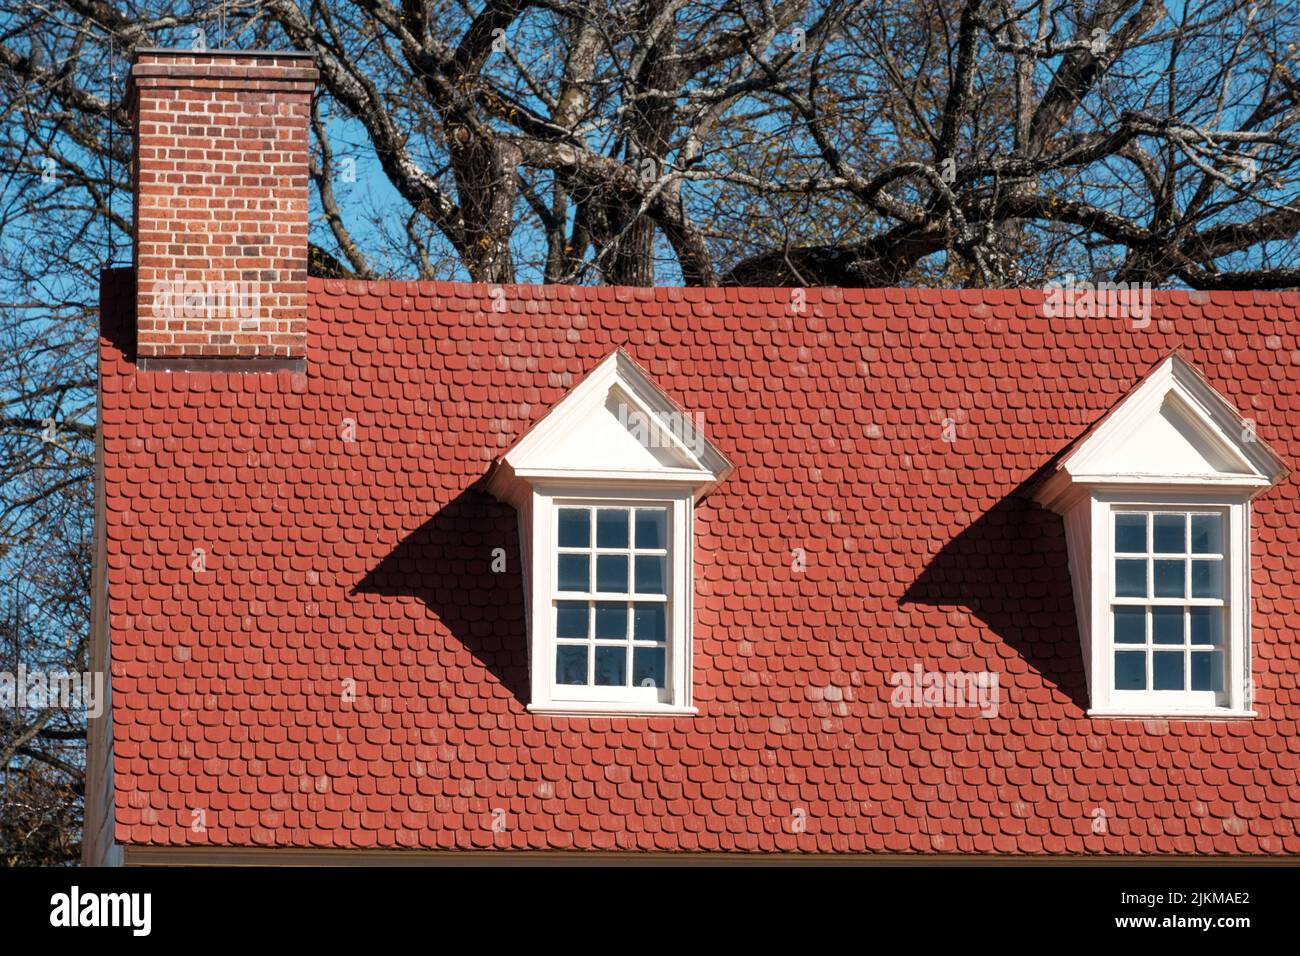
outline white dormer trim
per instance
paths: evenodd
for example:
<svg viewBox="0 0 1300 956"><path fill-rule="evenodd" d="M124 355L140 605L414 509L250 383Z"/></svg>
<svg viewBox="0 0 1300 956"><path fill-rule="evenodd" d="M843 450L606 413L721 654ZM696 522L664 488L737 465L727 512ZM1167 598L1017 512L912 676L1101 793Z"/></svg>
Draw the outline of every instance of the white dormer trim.
<svg viewBox="0 0 1300 956"><path fill-rule="evenodd" d="M693 559L693 506L730 473L733 465L704 435L702 419L679 408L620 347L604 359L497 461L486 485L489 492L518 510L529 640L532 712L581 716L691 715L698 712L692 703ZM637 660L647 661L646 648L630 641L625 673L633 676L626 688L601 685L595 667L614 646L596 630L597 616L620 604L629 607L627 634L635 636L639 610L662 603L666 642L662 686L637 686ZM576 591L561 569L560 560L589 560L589 574L609 555L621 564L621 552L601 544L593 528L598 514L612 515L661 515L668 546L645 553L635 519L625 549L631 576L618 592L589 575L585 591ZM573 636L573 612L580 604L589 607L587 659L592 664L587 685L559 682L557 651L582 654L583 639ZM667 565L661 594L637 591L635 566L662 554ZM592 536L586 545L564 544L561 517L585 512ZM558 613L568 614L565 632L559 634ZM572 656L566 656L566 673L572 676Z"/></svg>
<svg viewBox="0 0 1300 956"><path fill-rule="evenodd" d="M1254 717L1250 670L1250 501L1286 476L1286 463L1256 436L1254 427L1177 352L1164 360L1058 462L1034 496L1038 504L1063 515L1076 613L1091 702L1089 716L1211 718ZM1200 561L1222 571L1222 592L1213 599L1187 592L1183 597L1158 596L1153 576L1158 562L1168 574L1178 563L1148 537L1146 597L1135 597L1118 589L1117 568L1133 570L1136 558L1116 549L1116 513L1145 513L1148 521L1176 522L1176 514L1220 515L1223 544L1218 564L1192 553L1190 537L1184 547L1189 576ZM1222 598L1221 686L1212 693L1190 684L1180 692L1156 688L1152 669L1156 654L1174 653L1171 647L1154 643L1154 606L1161 615ZM1142 690L1122 689L1126 682L1115 674L1121 660L1135 662L1142 647L1115 639L1116 608L1146 607L1149 688ZM1188 670L1205 657L1187 637Z"/></svg>
<svg viewBox="0 0 1300 956"><path fill-rule="evenodd" d="M1204 487L1250 489L1252 497L1279 481L1288 472L1284 462L1254 432L1253 426L1178 353L1172 354L1159 365L1079 442L1058 464L1034 497L1044 507L1064 513L1085 487L1098 485L1129 486ZM1202 454L1198 467L1187 467L1187 455L1159 465L1165 448L1151 447L1131 465L1124 462L1125 445L1142 442L1144 427L1160 418L1169 422L1169 430L1180 424L1189 429L1188 446L1199 440L1210 454Z"/></svg>
<svg viewBox="0 0 1300 956"><path fill-rule="evenodd" d="M724 454L706 438L699 417L682 409L657 386L623 348L618 348L605 358L497 461L487 489L497 497L516 504L530 482L540 480L637 482L659 486L674 484L690 488L697 502L729 474L733 467ZM598 443L597 438L610 435L611 425L620 423L633 441L640 441L646 452L639 460ZM622 422L610 408L626 409Z"/></svg>

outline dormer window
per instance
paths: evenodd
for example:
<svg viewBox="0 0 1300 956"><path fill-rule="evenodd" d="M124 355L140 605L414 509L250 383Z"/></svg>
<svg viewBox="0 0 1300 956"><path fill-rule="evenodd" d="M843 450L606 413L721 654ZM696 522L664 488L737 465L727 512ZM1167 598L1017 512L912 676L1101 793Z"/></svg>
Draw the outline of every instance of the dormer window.
<svg viewBox="0 0 1300 956"><path fill-rule="evenodd" d="M598 500L556 500L552 506L555 517L555 565L552 591L555 619L555 690L580 687L579 696L671 704L668 692L669 636L681 632L670 595L670 570L676 570L669 536L676 510L686 510L677 501Z"/></svg>
<svg viewBox="0 0 1300 956"><path fill-rule="evenodd" d="M531 711L573 714L692 714L693 513L695 504L730 471L730 463L704 437L702 420L676 407L621 349L601 363L515 445L497 464L488 486L492 493L514 505L519 513L530 649Z"/></svg>
<svg viewBox="0 0 1300 956"><path fill-rule="evenodd" d="M1229 559L1225 526L1230 520L1230 509L1167 510L1116 506L1112 511L1114 570L1112 581L1111 633L1113 642L1112 701L1141 707L1144 696L1156 691L1186 707L1209 709L1228 705L1224 679L1224 637L1229 606L1224 587Z"/></svg>
<svg viewBox="0 0 1300 956"><path fill-rule="evenodd" d="M1066 455L1038 492L1037 500L1064 516L1077 616L1091 699L1090 716L1254 717L1250 670L1250 502L1286 474L1282 461L1255 435L1254 428L1182 358L1175 354L1160 365Z"/></svg>

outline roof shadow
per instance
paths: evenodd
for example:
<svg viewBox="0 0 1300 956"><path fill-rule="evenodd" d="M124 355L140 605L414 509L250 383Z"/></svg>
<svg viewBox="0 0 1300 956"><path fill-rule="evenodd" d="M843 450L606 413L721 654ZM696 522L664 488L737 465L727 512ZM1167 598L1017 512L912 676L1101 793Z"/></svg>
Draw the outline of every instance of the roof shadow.
<svg viewBox="0 0 1300 956"><path fill-rule="evenodd" d="M1027 490L1033 479L1018 487L944 545L908 587L899 604L966 608L1055 688L1085 711L1089 703L1074 608L1063 525L1059 516L1034 504ZM458 641L521 706L529 701L528 650L515 509L473 486L457 496L399 543L353 589L353 593L415 597L440 620L453 641ZM493 574L493 552L503 548L507 570Z"/></svg>
<svg viewBox="0 0 1300 956"><path fill-rule="evenodd" d="M1037 475L1011 492L943 546L905 591L899 603L965 608L1040 674L1046 684L1054 687L1085 711L1089 705L1085 673L1073 599L1066 541L1062 518L1032 502L1030 489Z"/></svg>
<svg viewBox="0 0 1300 956"><path fill-rule="evenodd" d="M446 640L459 642L503 688L525 706L529 699L528 654L516 513L512 507L472 487L458 495L403 540L353 587L353 593L415 597L437 617L451 636ZM504 550L505 571L493 573L494 553L497 548ZM464 683L473 682L467 674Z"/></svg>

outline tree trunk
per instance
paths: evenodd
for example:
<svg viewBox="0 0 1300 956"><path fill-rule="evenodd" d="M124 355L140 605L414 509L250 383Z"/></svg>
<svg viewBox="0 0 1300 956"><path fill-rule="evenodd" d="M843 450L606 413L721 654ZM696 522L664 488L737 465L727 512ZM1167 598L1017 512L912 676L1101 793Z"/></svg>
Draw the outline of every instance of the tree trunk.
<svg viewBox="0 0 1300 956"><path fill-rule="evenodd" d="M491 283L514 283L515 274L510 242L514 226L514 203L518 194L517 170L519 163L518 148L504 141L484 142L462 127L452 130L452 168L456 179L461 219L461 252L472 281Z"/></svg>

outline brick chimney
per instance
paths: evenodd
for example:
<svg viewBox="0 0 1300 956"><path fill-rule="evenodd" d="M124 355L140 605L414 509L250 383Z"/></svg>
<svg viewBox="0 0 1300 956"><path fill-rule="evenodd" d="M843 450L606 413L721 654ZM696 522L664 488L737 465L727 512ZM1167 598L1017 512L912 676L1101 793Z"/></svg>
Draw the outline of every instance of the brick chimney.
<svg viewBox="0 0 1300 956"><path fill-rule="evenodd" d="M302 362L306 348L309 112L316 75L310 54L216 50L208 51L137 49L127 88L127 107L133 111L135 135L135 260L137 296L136 352L143 366L171 367L218 365L275 366Z"/></svg>

